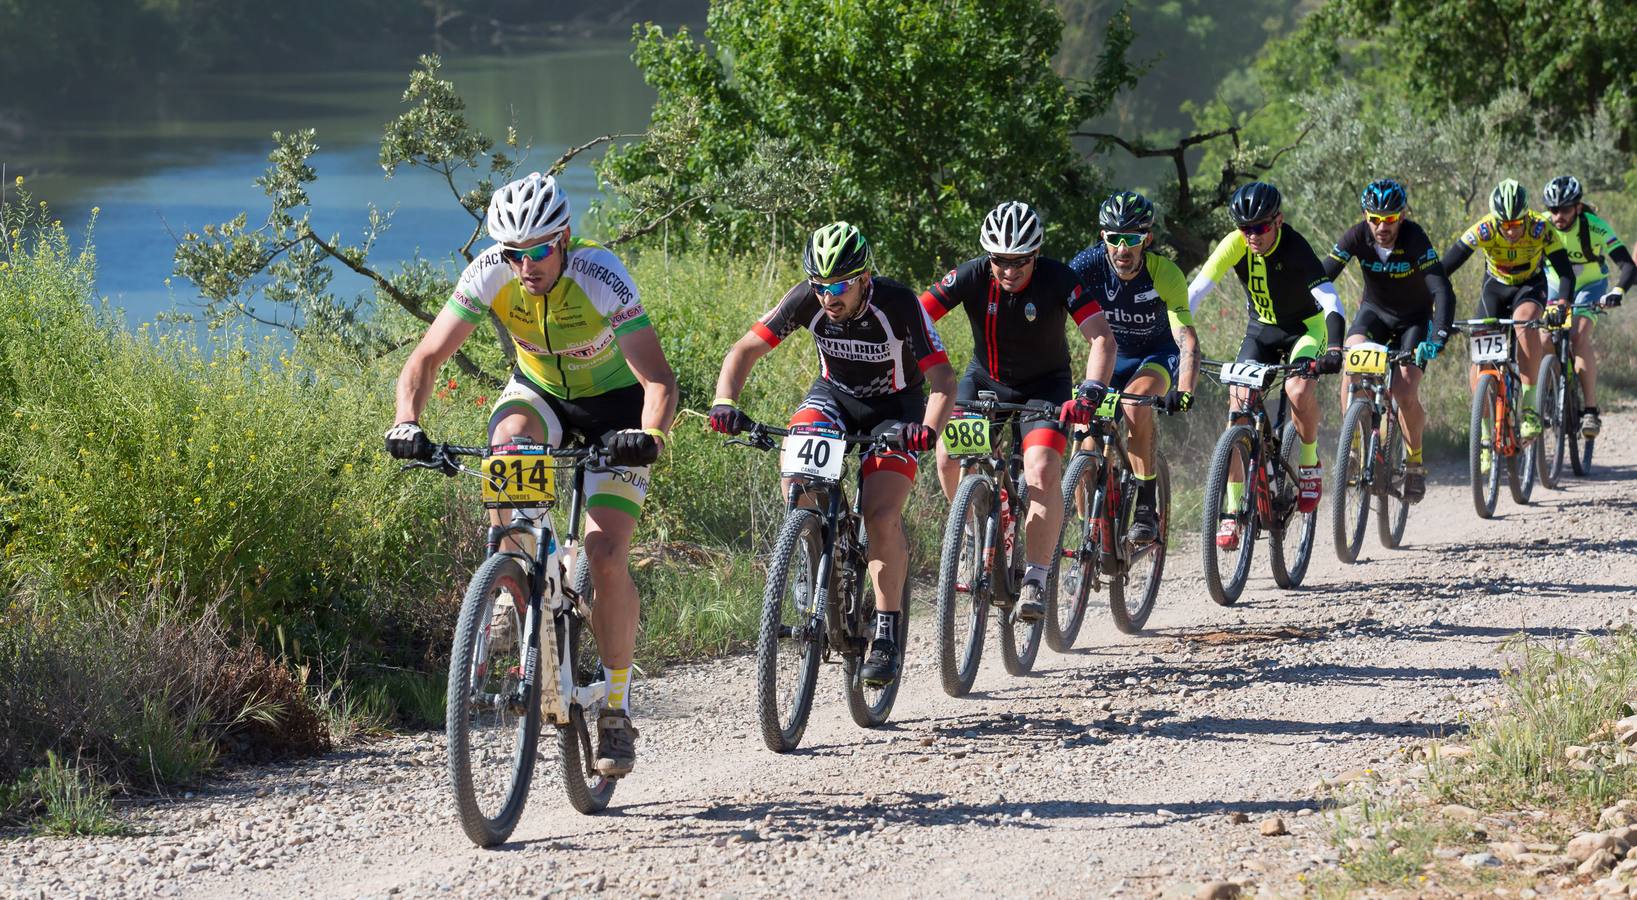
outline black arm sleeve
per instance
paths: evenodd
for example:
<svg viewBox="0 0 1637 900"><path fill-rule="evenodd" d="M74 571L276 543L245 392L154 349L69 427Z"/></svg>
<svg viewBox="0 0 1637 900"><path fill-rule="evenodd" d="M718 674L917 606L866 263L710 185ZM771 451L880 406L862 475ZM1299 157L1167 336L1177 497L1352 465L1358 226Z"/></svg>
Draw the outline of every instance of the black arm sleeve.
<svg viewBox="0 0 1637 900"><path fill-rule="evenodd" d="M1345 269L1346 262L1327 255L1320 260L1327 280L1334 281L1337 276Z"/></svg>
<svg viewBox="0 0 1637 900"><path fill-rule="evenodd" d="M1548 263L1557 275L1557 298L1566 302L1572 302L1574 296L1576 276L1571 262L1566 250L1560 249L1549 254L1547 258Z"/></svg>
<svg viewBox="0 0 1637 900"><path fill-rule="evenodd" d="M1426 270L1424 276L1427 287L1434 300L1435 309L1433 324L1434 335L1440 331L1448 333L1451 327L1455 310L1455 299L1453 287L1440 262L1434 262Z"/></svg>
<svg viewBox="0 0 1637 900"><path fill-rule="evenodd" d="M1325 316L1325 324L1327 335L1327 347L1340 347L1344 345L1345 320L1342 316L1332 312L1327 312Z"/></svg>
<svg viewBox="0 0 1637 900"><path fill-rule="evenodd" d="M1608 255L1609 259L1618 267L1620 273L1615 285L1624 291L1631 288L1633 284L1637 284L1637 263L1627 248L1623 246L1614 249Z"/></svg>
<svg viewBox="0 0 1637 900"><path fill-rule="evenodd" d="M1467 260L1472 254L1472 248L1459 239L1444 253L1441 262L1442 267L1447 276L1452 276Z"/></svg>

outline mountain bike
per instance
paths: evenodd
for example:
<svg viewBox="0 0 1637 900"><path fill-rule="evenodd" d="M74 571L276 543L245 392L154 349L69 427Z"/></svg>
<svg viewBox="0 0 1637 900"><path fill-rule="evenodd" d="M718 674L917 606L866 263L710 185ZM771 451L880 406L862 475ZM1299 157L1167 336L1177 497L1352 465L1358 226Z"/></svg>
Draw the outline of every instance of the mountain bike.
<svg viewBox="0 0 1637 900"><path fill-rule="evenodd" d="M1206 482L1202 526L1202 566L1208 593L1215 603L1226 606L1236 603L1248 579L1254 546L1261 530L1269 533L1269 562L1276 584L1283 589L1300 586L1309 565L1317 523L1317 511L1302 514L1298 509L1299 481L1297 466L1300 441L1289 413L1289 399L1280 387L1288 374L1308 371L1307 361L1281 364L1203 360L1201 368L1225 386L1245 389L1248 396L1233 410L1230 423L1214 448ZM1220 521L1236 521L1240 538L1235 548L1218 548L1214 538ZM1236 468L1245 480L1237 506L1228 505L1227 486ZM1232 553L1233 564L1225 579L1219 566L1219 549ZM1271 391L1278 394L1276 415L1269 418L1263 397Z"/></svg>
<svg viewBox="0 0 1637 900"><path fill-rule="evenodd" d="M726 443L766 450L781 448L781 474L790 480L785 517L777 535L769 565L757 642L757 710L764 744L777 753L798 748L811 712L820 662L841 661L849 713L856 724L870 729L886 723L902 677L880 688L864 684L860 671L873 636L876 614L874 591L867 582L867 536L858 504L849 504L842 484L845 463L851 449L861 453L890 451L888 435L848 434L820 425L800 425L787 429L754 423L739 438ZM901 658L907 641L910 589L907 565L896 644ZM857 494L862 498L864 474L857 472Z"/></svg>
<svg viewBox="0 0 1637 900"><path fill-rule="evenodd" d="M1453 328L1469 336L1469 357L1475 368L1469 427L1469 469L1474 507L1480 518L1492 518L1497 503L1503 459L1512 500L1526 506L1532 493L1537 465L1535 456L1541 443L1539 438L1525 442L1520 433L1522 416L1516 407L1522 391L1516 356L1514 326L1545 327L1540 320L1525 321L1491 317L1456 321ZM1542 359L1538 378L1548 379L1554 360ZM1537 391L1536 410L1540 414L1545 391Z"/></svg>
<svg viewBox="0 0 1637 900"><path fill-rule="evenodd" d="M1088 431L1075 433L1078 448L1064 476L1065 530L1061 553L1066 563L1047 615L1047 644L1060 653L1071 648L1082 625L1092 591L1101 591L1107 578L1109 611L1117 629L1129 635L1140 631L1154 608L1165 563L1169 531L1170 489L1168 462L1155 450L1157 537L1152 543L1134 544L1127 537L1134 516L1138 485L1125 444L1125 428L1119 420L1121 401L1153 407L1160 398L1152 395L1110 394L1103 400ZM1083 447L1086 436L1091 439L1091 447Z"/></svg>
<svg viewBox="0 0 1637 900"><path fill-rule="evenodd" d="M1547 326L1547 332L1552 341L1555 363L1548 381L1537 382L1537 392L1550 397L1545 402L1545 409L1555 413L1549 430L1542 433L1542 450L1538 455L1540 484L1549 488L1558 487L1566 458L1575 476L1589 476L1596 438L1584 438L1580 431L1580 419L1584 409L1584 399L1578 371L1574 361L1572 334L1574 318L1571 314L1560 327ZM1608 305L1605 297L1592 307L1599 314L1614 308Z"/></svg>
<svg viewBox="0 0 1637 900"><path fill-rule="evenodd" d="M1058 406L1044 400L1019 404L999 401L994 391L979 391L977 400L963 404L963 410L946 425L941 437L950 456L958 460L963 474L950 505L942 546L934 608L939 670L943 689L951 696L962 696L971 690L981 658L990 606L1000 611L1000 641L1004 667L1010 675L1028 674L1037 656L1044 624L1016 619L1015 610L1026 568L1024 527L1028 508L1028 487L1024 480L1021 429L1023 422L1057 418ZM1045 584L1049 619L1056 589L1057 567L1055 559Z"/></svg>
<svg viewBox="0 0 1637 900"><path fill-rule="evenodd" d="M435 444L428 459L403 466L481 477L485 507L512 511L508 524L487 527L487 559L476 569L465 592L454 637L447 688L447 764L461 828L476 845L487 847L506 841L518 823L528 796L542 719L557 727L561 775L570 804L581 813L599 812L610 803L617 779L598 774L587 723L595 721L608 692L590 623L594 596L584 555L577 552L586 472L608 469L607 451L600 447L551 448L520 440L490 448ZM549 511L557 499L557 461L573 462L567 536L560 546ZM572 587L564 572L567 553L576 558ZM482 458L479 470L462 465L459 457Z"/></svg>
<svg viewBox="0 0 1637 900"><path fill-rule="evenodd" d="M1409 504L1405 499L1406 449L1392 388L1398 366L1414 360L1413 351L1392 351L1378 343L1364 342L1345 348L1344 372L1355 377L1354 397L1343 414L1335 459L1331 505L1334 547L1339 561L1354 563L1361 548L1372 502L1375 506L1378 537L1384 548L1398 548L1406 526Z"/></svg>

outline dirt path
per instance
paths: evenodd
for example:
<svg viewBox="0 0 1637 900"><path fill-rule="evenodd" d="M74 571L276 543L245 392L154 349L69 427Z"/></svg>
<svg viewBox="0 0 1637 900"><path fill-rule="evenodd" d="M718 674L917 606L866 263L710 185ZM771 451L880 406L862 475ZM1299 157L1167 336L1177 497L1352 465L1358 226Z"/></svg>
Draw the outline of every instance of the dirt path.
<svg viewBox="0 0 1637 900"><path fill-rule="evenodd" d="M144 835L124 839L20 840L0 845L0 892L19 895L394 896L452 893L755 896L863 890L867 895L1148 896L1219 878L1254 882L1278 894L1295 892L1298 874L1333 861L1313 796L1319 778L1386 760L1408 742L1449 729L1493 694L1501 642L1520 630L1540 639L1630 620L1637 574L1637 459L1628 441L1600 445L1600 478L1537 494L1534 508L1521 510L1502 492L1498 519L1477 520L1459 468L1439 470L1426 502L1412 512L1404 550L1384 551L1369 536L1360 565L1343 567L1330 550L1327 510L1305 590L1274 589L1263 557L1240 605L1219 609L1203 593L1192 547L1176 551L1149 634L1128 638L1097 618L1069 656L1043 650L1033 678L1013 679L1001 672L993 639L973 697L952 700L939 690L922 617L892 724L870 733L851 725L830 668L801 752L780 757L762 748L751 707L751 663L743 658L690 667L637 688L642 763L605 815L581 817L564 803L553 767L545 768L512 843L491 852L470 847L448 810L440 735L407 736L287 766L241 772L191 799L144 806L130 816ZM1637 434L1637 415L1628 407L1605 419L1611 437ZM1271 813L1284 816L1292 835L1262 838L1255 823Z"/></svg>

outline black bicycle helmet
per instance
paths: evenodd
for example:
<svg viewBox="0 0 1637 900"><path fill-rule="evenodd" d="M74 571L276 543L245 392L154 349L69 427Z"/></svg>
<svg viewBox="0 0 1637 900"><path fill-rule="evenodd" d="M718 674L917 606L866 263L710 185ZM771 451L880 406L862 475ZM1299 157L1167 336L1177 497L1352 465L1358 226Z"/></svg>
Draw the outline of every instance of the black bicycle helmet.
<svg viewBox="0 0 1637 900"><path fill-rule="evenodd" d="M870 266L870 254L868 244L858 229L846 222L836 222L817 229L804 247L803 266L808 276L814 278L834 278L855 276Z"/></svg>
<svg viewBox="0 0 1637 900"><path fill-rule="evenodd" d="M1281 211L1282 197L1277 188L1270 184L1258 181L1245 184L1236 190L1229 203L1229 214L1235 225L1240 226L1271 220Z"/></svg>
<svg viewBox="0 0 1637 900"><path fill-rule="evenodd" d="M1402 185L1391 179L1379 179L1367 185L1361 193L1360 201L1363 211L1367 213L1386 214L1400 213L1407 208L1407 194Z"/></svg>
<svg viewBox="0 0 1637 900"><path fill-rule="evenodd" d="M1554 178L1545 187L1543 194L1544 205L1549 209L1568 206L1583 200L1583 189L1581 183L1573 176L1566 175Z"/></svg>
<svg viewBox="0 0 1637 900"><path fill-rule="evenodd" d="M1492 213L1504 222L1523 218L1529 209L1526 193L1522 185L1516 179L1507 179L1500 182L1493 191L1490 198L1490 208Z"/></svg>
<svg viewBox="0 0 1637 900"><path fill-rule="evenodd" d="M1099 210L1099 225L1105 230L1117 232L1135 232L1151 230L1155 220L1155 209L1151 201L1139 193L1128 191L1122 191L1112 195L1104 201Z"/></svg>

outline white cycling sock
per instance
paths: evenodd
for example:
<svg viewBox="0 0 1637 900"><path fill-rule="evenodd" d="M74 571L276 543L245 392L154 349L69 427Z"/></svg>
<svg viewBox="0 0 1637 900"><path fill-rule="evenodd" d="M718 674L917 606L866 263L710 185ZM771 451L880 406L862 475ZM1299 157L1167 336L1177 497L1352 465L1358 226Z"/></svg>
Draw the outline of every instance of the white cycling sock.
<svg viewBox="0 0 1637 900"><path fill-rule="evenodd" d="M1029 563L1023 579L1025 583L1034 582L1043 586L1049 574L1049 568L1044 565Z"/></svg>
<svg viewBox="0 0 1637 900"><path fill-rule="evenodd" d="M604 680L608 683L608 693L605 704L608 709L622 709L629 712L628 698L629 690L629 667L613 669L603 665Z"/></svg>

